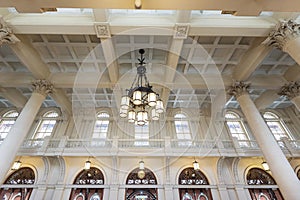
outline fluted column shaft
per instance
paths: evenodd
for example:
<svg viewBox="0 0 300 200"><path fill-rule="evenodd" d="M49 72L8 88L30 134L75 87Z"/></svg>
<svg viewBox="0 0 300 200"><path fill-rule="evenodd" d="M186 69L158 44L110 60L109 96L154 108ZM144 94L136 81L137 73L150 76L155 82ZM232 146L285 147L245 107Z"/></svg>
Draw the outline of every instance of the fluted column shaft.
<svg viewBox="0 0 300 200"><path fill-rule="evenodd" d="M33 83L34 91L24 107L22 111L18 117L14 125L11 129L7 136L4 140L0 147L0 157L2 161L0 163L0 184L2 184L5 180L6 175L13 163L16 155L19 149L28 133L31 126L39 110L41 105L45 99L47 94L52 91L52 85L48 81L44 80L38 80Z"/></svg>
<svg viewBox="0 0 300 200"><path fill-rule="evenodd" d="M294 21L292 20L288 20L290 21L284 21L279 24L276 28L276 29L269 33L269 45L275 46L276 48L280 49L285 52L287 52L299 65L300 63L300 56L299 52L300 46L300 24L298 24Z"/></svg>
<svg viewBox="0 0 300 200"><path fill-rule="evenodd" d="M263 154L265 159L269 164L272 175L275 179L285 200L294 200L299 198L300 194L300 182L292 168L268 127L250 97L247 91L248 85L242 83L238 83L230 88L229 93L230 94L235 96L249 124L251 130Z"/></svg>

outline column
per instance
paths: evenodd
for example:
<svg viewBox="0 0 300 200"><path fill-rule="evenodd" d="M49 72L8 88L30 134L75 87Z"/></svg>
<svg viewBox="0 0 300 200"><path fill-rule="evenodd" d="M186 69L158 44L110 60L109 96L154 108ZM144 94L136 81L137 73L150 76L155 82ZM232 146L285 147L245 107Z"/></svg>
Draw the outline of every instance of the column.
<svg viewBox="0 0 300 200"><path fill-rule="evenodd" d="M27 134L35 118L35 117L39 110L42 103L46 97L46 95L52 91L53 86L48 81L44 80L38 80L33 83L34 91L21 112L14 125L0 147L0 154L1 160L6 162L0 162L0 184L2 184L5 180L6 175L14 161L15 157Z"/></svg>
<svg viewBox="0 0 300 200"><path fill-rule="evenodd" d="M272 174L276 181L285 200L294 200L299 198L300 194L300 183L293 169L289 163L263 119L249 95L247 91L249 85L242 82L238 82L231 86L228 93L235 96L249 124L251 130L263 154L265 159L268 163L270 167Z"/></svg>
<svg viewBox="0 0 300 200"><path fill-rule="evenodd" d="M279 93L277 94L279 95L283 95L288 97L291 101L297 108L300 112L300 84L297 82L291 82L285 85L281 88Z"/></svg>
<svg viewBox="0 0 300 200"><path fill-rule="evenodd" d="M299 27L300 29L300 24L298 24L294 21L292 20L288 20L290 21L284 21L279 24L276 28L276 29L269 33L268 44L276 47L287 53L299 64L300 64L300 56L299 52L300 46L300 40L299 33L300 35Z"/></svg>

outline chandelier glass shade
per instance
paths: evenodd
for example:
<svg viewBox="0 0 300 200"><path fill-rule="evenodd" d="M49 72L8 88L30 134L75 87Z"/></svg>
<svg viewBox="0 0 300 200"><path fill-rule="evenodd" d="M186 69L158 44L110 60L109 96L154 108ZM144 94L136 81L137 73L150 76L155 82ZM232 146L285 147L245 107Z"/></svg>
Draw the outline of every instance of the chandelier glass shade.
<svg viewBox="0 0 300 200"><path fill-rule="evenodd" d="M152 90L152 86L150 85L146 76L145 58L142 55L146 52L142 49L140 49L139 52L142 56L138 59L139 63L137 69L137 74L132 84L131 88L126 90L128 94L122 96L121 100L120 109L120 117L125 118L127 117L129 123L134 123L138 125L143 126L147 124L149 120L159 120L160 114L164 112L164 106L162 101L157 93Z"/></svg>

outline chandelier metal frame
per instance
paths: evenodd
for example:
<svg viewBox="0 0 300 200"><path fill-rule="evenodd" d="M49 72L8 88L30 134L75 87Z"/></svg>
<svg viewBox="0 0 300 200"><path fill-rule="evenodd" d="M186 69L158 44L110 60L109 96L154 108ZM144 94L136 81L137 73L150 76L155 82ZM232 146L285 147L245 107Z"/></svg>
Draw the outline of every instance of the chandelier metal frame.
<svg viewBox="0 0 300 200"><path fill-rule="evenodd" d="M151 120L159 120L160 114L164 112L164 106L162 101L159 97L159 94L153 91L152 86L150 85L146 75L145 59L144 54L145 53L144 49L140 49L139 52L141 56L138 59L139 62L137 68L137 73L133 82L130 89L126 89L127 93L126 95L122 96L121 100L120 111L120 117L124 118L128 117L128 123L135 123L141 126L147 125L149 120L149 112L151 112Z"/></svg>

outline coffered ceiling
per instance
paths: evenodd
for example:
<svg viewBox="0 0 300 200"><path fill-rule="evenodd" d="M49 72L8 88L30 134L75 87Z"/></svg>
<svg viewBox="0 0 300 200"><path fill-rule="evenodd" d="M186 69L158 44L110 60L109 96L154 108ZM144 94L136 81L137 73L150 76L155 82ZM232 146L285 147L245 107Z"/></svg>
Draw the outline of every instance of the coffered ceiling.
<svg viewBox="0 0 300 200"><path fill-rule="evenodd" d="M297 13L259 12L250 16L233 16L217 10L169 10L163 5L156 7L163 10L147 10L113 9L97 9L96 5L92 5L87 9L61 9L56 6L56 12L30 13L43 4L40 0L30 8L17 1L0 2L2 19L20 41L14 44L2 44L0 48L0 107L22 107L32 93L31 82L36 79L49 79L54 85L56 91L44 101L43 107L58 106L72 113L72 104L81 105L92 104L96 107L116 107L119 95L130 87L135 75L138 55L138 50L142 48L146 51L147 74L149 81L161 96L168 108L208 108L221 90L226 90L235 80L251 82L251 97L259 108L280 108L292 105L288 99L276 95L280 87L289 81L297 81L300 77L291 70L300 68L297 64L288 54L263 44L268 34L280 20L288 18L298 19ZM227 96L225 108L237 108L238 104L234 98ZM283 10L293 11L291 7L282 7ZM61 4L64 8L67 2L61 0ZM59 1L54 1L52 5L60 5ZM85 2L78 1L78 7ZM117 7L122 8L121 2ZM49 6L46 0L45 5Z"/></svg>

